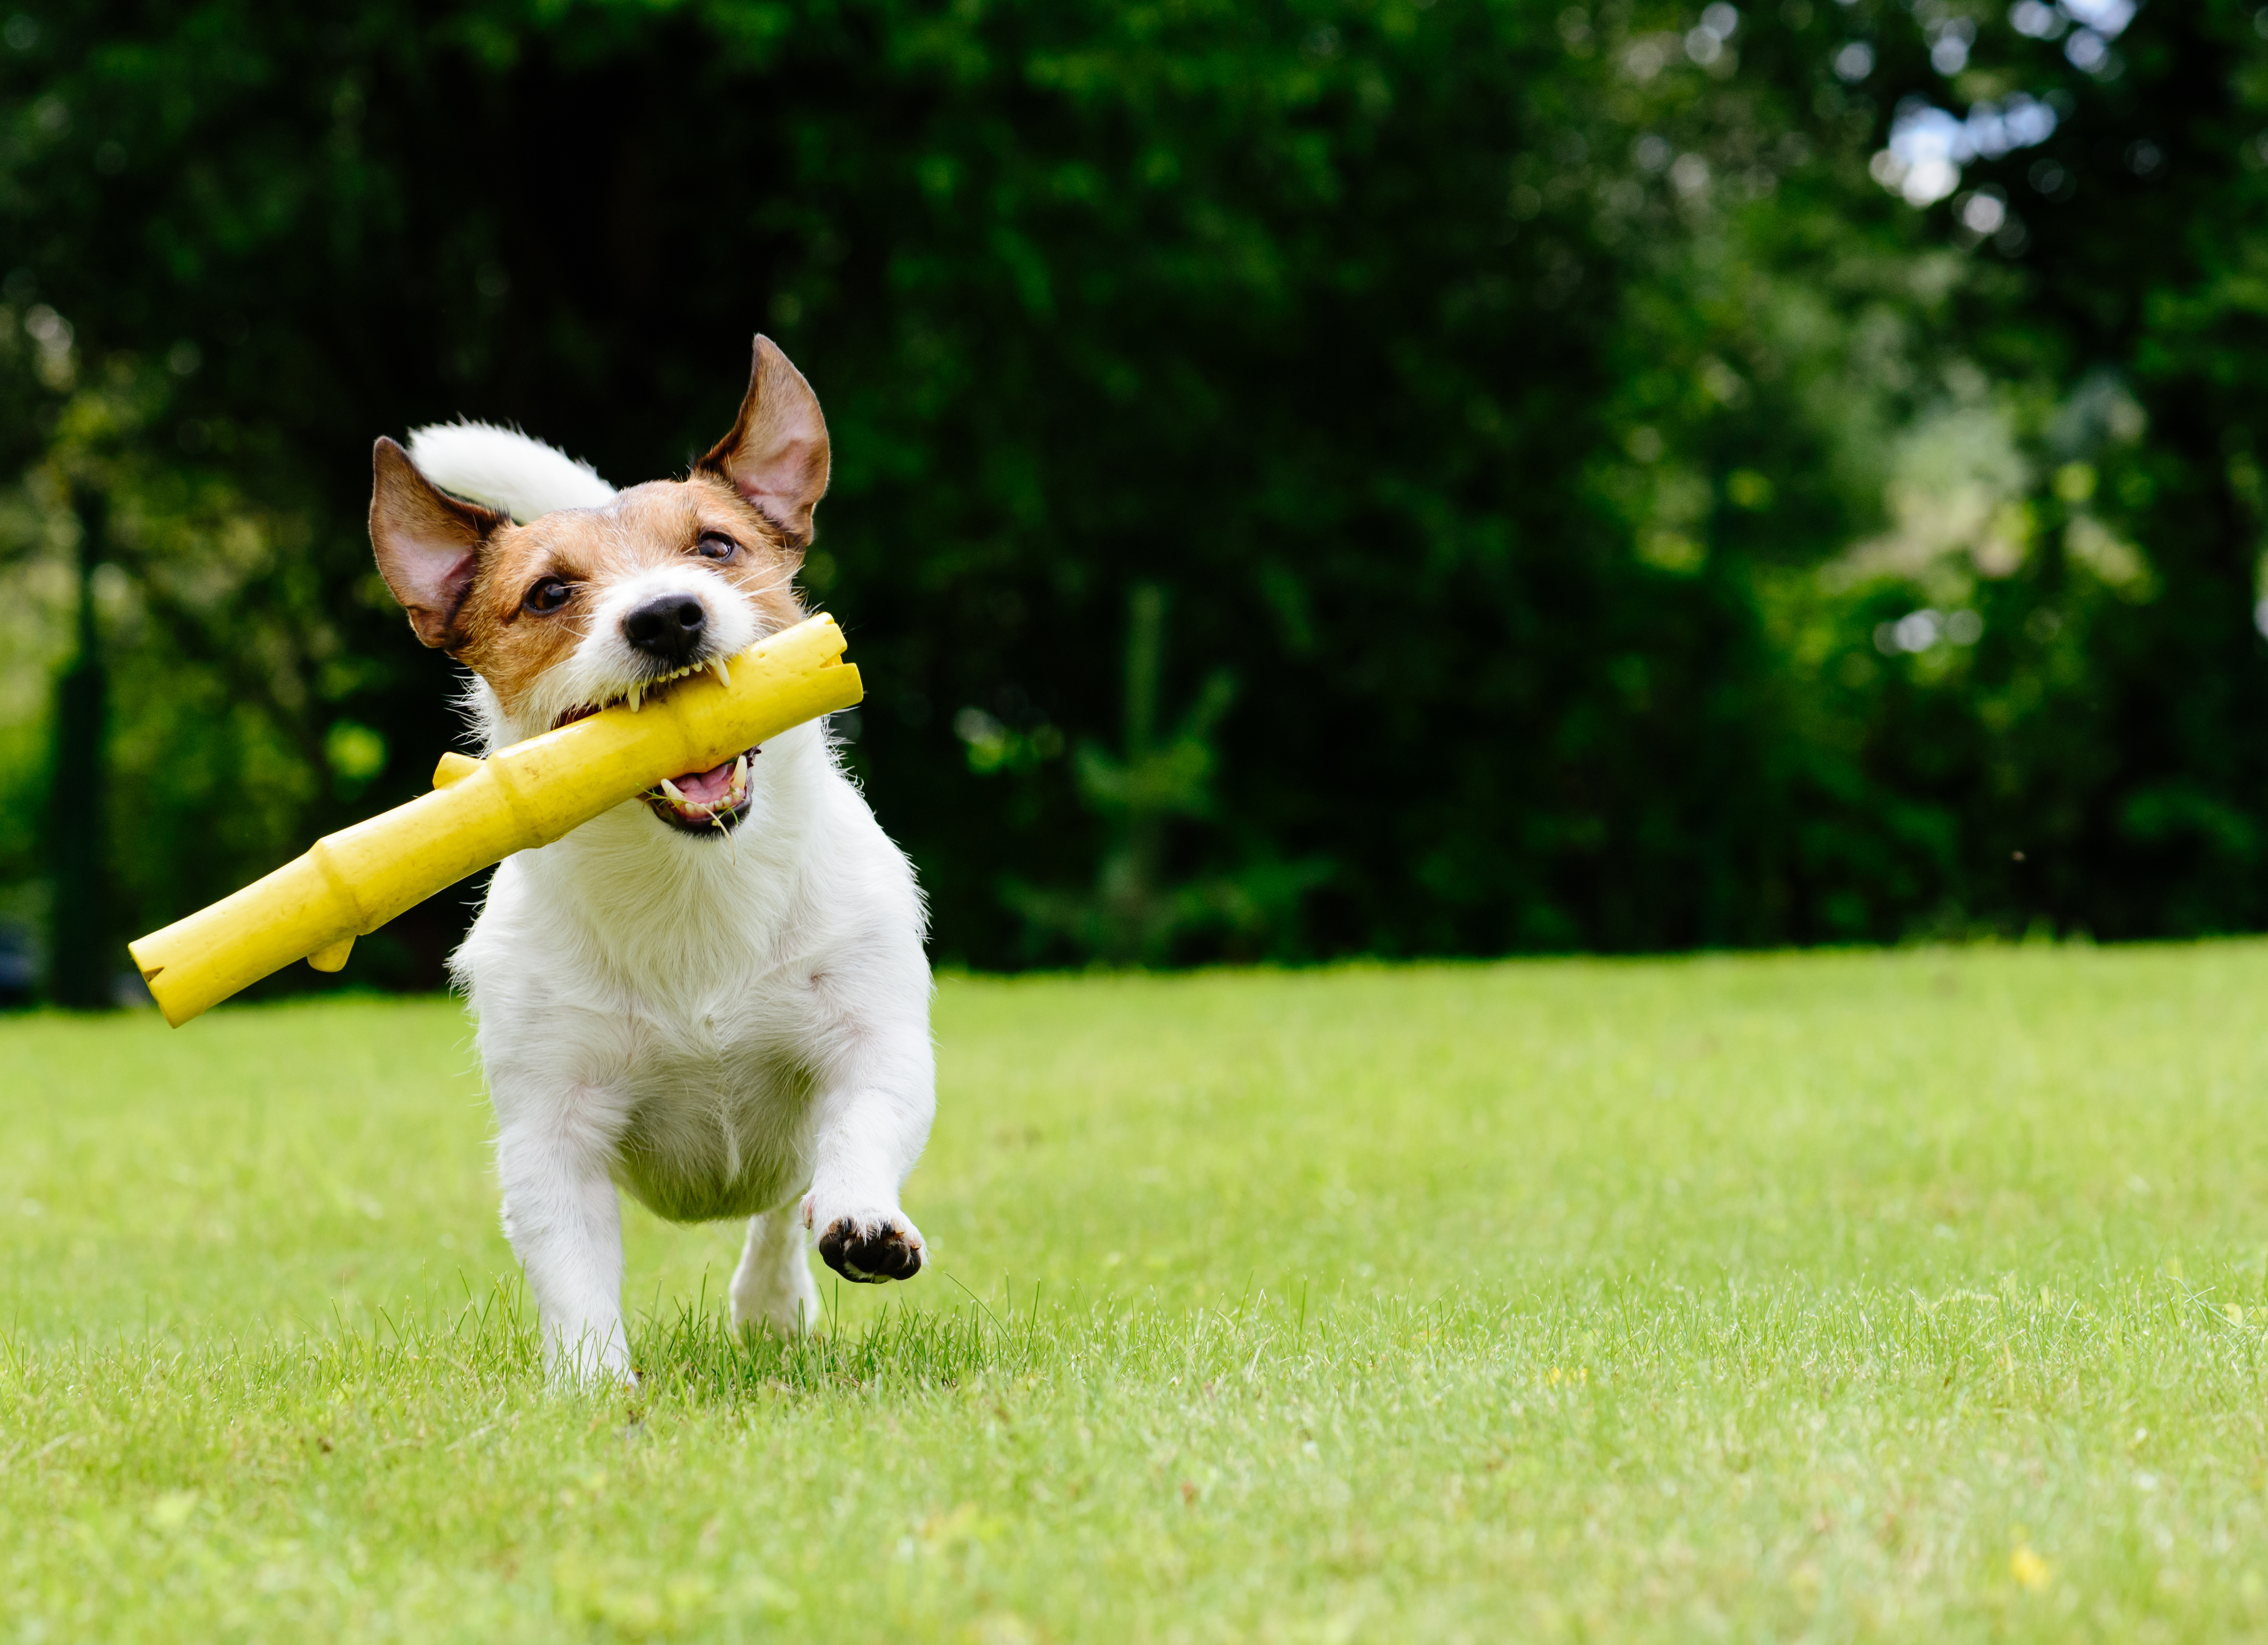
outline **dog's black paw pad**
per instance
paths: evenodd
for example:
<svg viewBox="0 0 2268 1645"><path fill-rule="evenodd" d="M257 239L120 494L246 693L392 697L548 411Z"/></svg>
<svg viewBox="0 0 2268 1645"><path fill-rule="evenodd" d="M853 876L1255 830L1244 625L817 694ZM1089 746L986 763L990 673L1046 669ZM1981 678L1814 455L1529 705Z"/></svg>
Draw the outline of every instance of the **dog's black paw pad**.
<svg viewBox="0 0 2268 1645"><path fill-rule="evenodd" d="M828 1266L843 1277L856 1282L876 1283L912 1278L923 1266L923 1249L907 1229L887 1223L862 1231L850 1218L838 1218L820 1237L819 1251Z"/></svg>

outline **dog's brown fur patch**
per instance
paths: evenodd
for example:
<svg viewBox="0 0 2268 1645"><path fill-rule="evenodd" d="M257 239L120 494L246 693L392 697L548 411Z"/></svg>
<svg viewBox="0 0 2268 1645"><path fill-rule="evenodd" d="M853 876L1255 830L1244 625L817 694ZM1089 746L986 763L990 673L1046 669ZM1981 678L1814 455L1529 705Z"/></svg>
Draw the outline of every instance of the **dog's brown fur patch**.
<svg viewBox="0 0 2268 1645"><path fill-rule="evenodd" d="M828 487L830 465L829 442L817 398L802 375L770 340L760 334L755 340L749 382L733 429L697 463L696 471L712 474L730 485L777 529L784 547L800 555L813 533L813 510Z"/></svg>
<svg viewBox="0 0 2268 1645"><path fill-rule="evenodd" d="M509 713L535 680L570 655L585 635L593 591L641 570L693 557L702 536L719 533L740 545L732 562L711 568L743 591L771 629L791 626L804 615L791 583L795 566L767 520L720 480L700 473L687 481L652 482L628 489L606 510L564 510L491 535L458 618L465 639L452 653L489 682ZM531 589L554 576L569 585L569 599L554 613L532 613L525 605Z"/></svg>
<svg viewBox="0 0 2268 1645"><path fill-rule="evenodd" d="M492 534L509 525L508 518L497 510L445 495L424 480L407 453L392 439L380 437L373 450L373 491L368 523L380 574L406 612L419 641L430 647L453 647L464 642L457 618L473 583L482 547Z"/></svg>
<svg viewBox="0 0 2268 1645"><path fill-rule="evenodd" d="M624 489L606 509L559 510L520 526L491 510L448 496L427 481L396 443L381 437L375 449L371 532L379 569L424 644L446 650L490 682L508 713L546 672L567 658L585 635L597 591L627 575L696 555L702 537L720 534L740 546L729 562L698 560L739 586L770 628L784 628L805 615L792 585L829 473L828 440L818 402L805 378L769 339L758 337L748 387L733 429L685 480L654 481ZM529 593L549 577L567 584L566 599L550 612L529 609Z"/></svg>

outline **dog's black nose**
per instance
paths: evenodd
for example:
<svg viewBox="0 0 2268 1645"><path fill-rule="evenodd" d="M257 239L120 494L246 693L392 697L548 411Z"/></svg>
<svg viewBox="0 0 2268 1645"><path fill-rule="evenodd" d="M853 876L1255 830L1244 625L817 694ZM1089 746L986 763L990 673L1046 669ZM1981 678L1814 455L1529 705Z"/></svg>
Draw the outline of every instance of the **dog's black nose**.
<svg viewBox="0 0 2268 1645"><path fill-rule="evenodd" d="M625 636L633 647L674 667L690 661L701 645L705 627L705 608L699 600L685 594L662 596L636 609L622 621Z"/></svg>

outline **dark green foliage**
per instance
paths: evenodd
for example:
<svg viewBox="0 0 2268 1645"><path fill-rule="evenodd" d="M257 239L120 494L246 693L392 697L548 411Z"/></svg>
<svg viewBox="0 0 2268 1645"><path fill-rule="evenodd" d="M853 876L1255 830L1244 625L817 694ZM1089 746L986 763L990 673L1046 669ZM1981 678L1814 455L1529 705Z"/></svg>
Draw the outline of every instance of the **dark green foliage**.
<svg viewBox="0 0 2268 1645"><path fill-rule="evenodd" d="M57 681L54 718L54 755L49 774L48 855L53 887L48 993L57 1003L78 1009L97 1009L112 1004L108 841L107 673L99 645L93 580L107 533L105 497L90 487L77 496L80 539L74 655Z"/></svg>
<svg viewBox="0 0 2268 1645"><path fill-rule="evenodd" d="M2264 494L2247 396L2261 356L2267 53L2243 7L2149 5L2099 78L1978 8L1970 62L1948 77L1926 50L1958 7L1755 5L1712 73L1680 42L1697 18L1674 5L1096 4L292 7L217 4L45 7L0 48L0 243L7 246L0 460L27 475L0 552L44 564L74 485L110 494L118 919L140 930L223 893L332 826L412 794L453 734L447 666L417 650L372 574L362 525L371 438L458 414L520 422L626 482L678 469L729 421L753 330L778 337L821 393L838 463L806 583L845 622L871 687L854 763L932 892L940 956L978 964L1777 943L2052 924L2135 936L2268 922L2258 804L2268 752L2254 587ZM1901 94L1960 109L2017 90L2066 99L2052 140L1975 166L2024 224L1977 244L1955 198L1917 212L1867 175ZM1158 734L1201 708L1202 783L1172 804L1129 811L1125 616L1141 587L1161 590ZM365 980L431 980L465 901L457 894L357 951ZM40 871L18 813L40 798L12 739L0 789L0 883ZM1981 617L1981 639L1885 655L1875 631L1925 606ZM1848 86L1828 65L1853 37L1875 44L1873 73ZM1969 486L1986 511L1963 525L1927 510ZM1145 888L1106 919L1116 861Z"/></svg>

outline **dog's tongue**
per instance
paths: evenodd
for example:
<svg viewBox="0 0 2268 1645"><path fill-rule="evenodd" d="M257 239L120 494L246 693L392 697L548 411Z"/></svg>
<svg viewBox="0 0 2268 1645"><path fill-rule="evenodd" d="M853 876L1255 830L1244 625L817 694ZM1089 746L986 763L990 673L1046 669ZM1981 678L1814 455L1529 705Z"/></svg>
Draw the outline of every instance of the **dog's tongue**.
<svg viewBox="0 0 2268 1645"><path fill-rule="evenodd" d="M685 797L688 801L698 805L712 805L726 797L730 790L734 765L734 761L727 760L707 770L679 775L672 779L674 785Z"/></svg>

